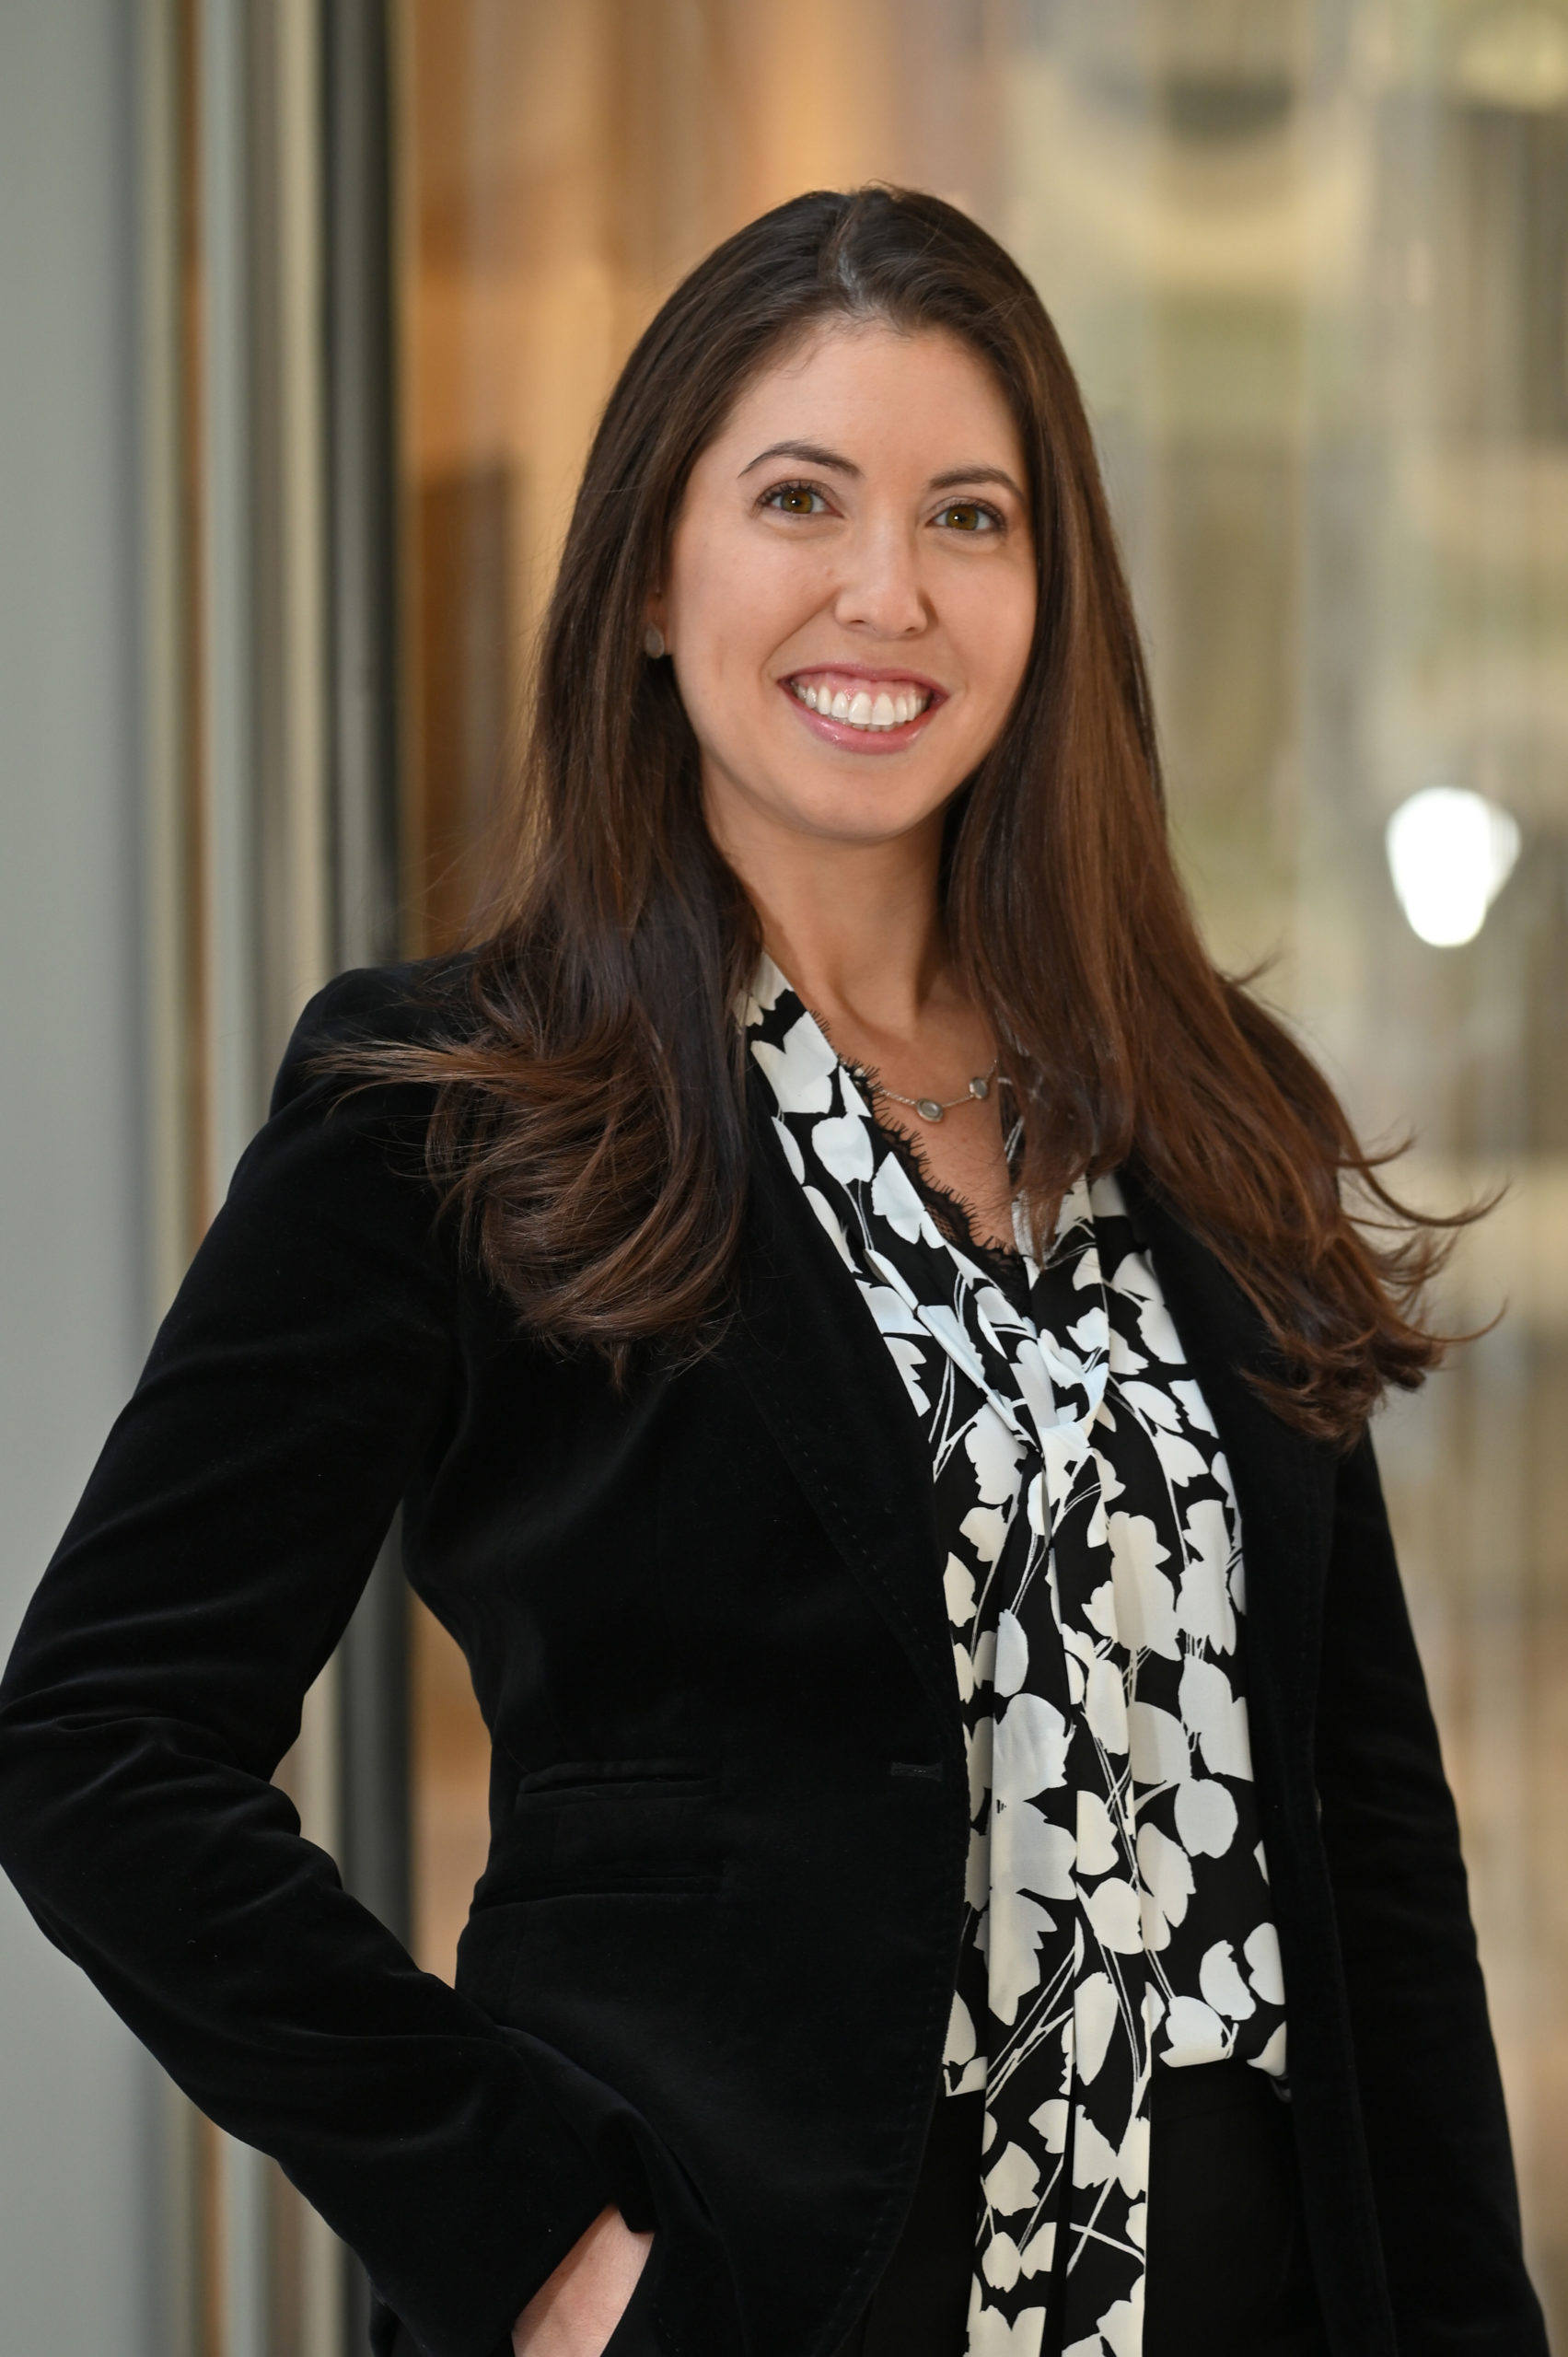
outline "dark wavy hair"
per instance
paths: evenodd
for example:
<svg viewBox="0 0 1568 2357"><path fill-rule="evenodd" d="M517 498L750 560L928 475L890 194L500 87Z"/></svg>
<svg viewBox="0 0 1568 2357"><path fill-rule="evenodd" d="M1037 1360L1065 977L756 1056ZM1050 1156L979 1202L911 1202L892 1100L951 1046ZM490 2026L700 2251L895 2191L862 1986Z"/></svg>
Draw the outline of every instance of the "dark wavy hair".
<svg viewBox="0 0 1568 2357"><path fill-rule="evenodd" d="M1389 1194L1325 1079L1273 1016L1206 956L1170 853L1148 679L1082 399L1059 338L1028 280L984 229L932 194L875 186L795 198L728 238L678 285L633 349L610 398L590 450L540 642L531 730L483 913L460 974L461 1015L433 1045L367 1050L357 1069L437 1084L429 1162L492 1277L536 1334L625 1360L642 1340L700 1350L721 1325L743 1221L748 1156L742 1045L732 1009L760 948L756 914L703 823L697 748L668 663L647 660L642 639L691 468L755 375L820 322L875 322L958 338L994 372L1027 453L1039 580L1037 631L1020 692L1001 738L956 795L949 819L944 913L952 957L993 1024L1024 1130L1018 1181L1035 1221L1049 1223L1074 1178L1132 1164L1224 1262L1261 1314L1276 1351L1273 1404L1308 1433L1348 1442L1387 1386L1415 1387L1442 1354L1421 1305L1446 1239Z"/></svg>

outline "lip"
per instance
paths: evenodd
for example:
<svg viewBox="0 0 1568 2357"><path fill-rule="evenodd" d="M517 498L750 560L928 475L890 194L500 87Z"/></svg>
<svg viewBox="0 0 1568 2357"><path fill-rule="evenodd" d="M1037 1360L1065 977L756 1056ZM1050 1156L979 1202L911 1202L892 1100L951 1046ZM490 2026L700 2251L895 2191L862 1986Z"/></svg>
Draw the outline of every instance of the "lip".
<svg viewBox="0 0 1568 2357"><path fill-rule="evenodd" d="M822 741L858 754L882 754L900 751L913 745L947 698L947 692L928 677L902 668L878 668L857 663L830 662L800 667L778 681L780 691L799 720ZM820 673L861 679L869 687L912 687L926 695L929 701L912 721L889 730L865 730L812 711L793 692L793 681Z"/></svg>

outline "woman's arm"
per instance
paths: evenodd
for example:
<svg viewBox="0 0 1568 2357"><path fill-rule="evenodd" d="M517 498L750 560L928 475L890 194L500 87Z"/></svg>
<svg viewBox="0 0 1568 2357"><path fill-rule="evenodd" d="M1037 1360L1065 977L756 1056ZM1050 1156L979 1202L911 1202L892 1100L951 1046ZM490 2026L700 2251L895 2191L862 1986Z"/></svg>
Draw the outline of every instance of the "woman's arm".
<svg viewBox="0 0 1568 2357"><path fill-rule="evenodd" d="M600 2357L635 2290L653 2239L651 2232L633 2232L613 2207L604 2210L517 2318L512 2336L512 2357Z"/></svg>
<svg viewBox="0 0 1568 2357"><path fill-rule="evenodd" d="M1356 2048L1357 2069L1384 2249L1402 2350L1463 2352L1471 2357L1546 2357L1545 2329L1524 2269L1508 2129L1471 1922L1456 1818L1400 1581L1372 1445L1365 1438L1340 1468L1333 1547L1327 1590L1318 1714L1318 1780Z"/></svg>
<svg viewBox="0 0 1568 2357"><path fill-rule="evenodd" d="M24 1623L0 1692L0 1857L45 1933L75 1960L203 2109L235 2134L267 2150L365 2260L377 2287L435 2357L495 2357L527 2300L614 2195L571 2120L574 2066L497 2029L446 1984L419 1971L396 1940L342 1888L331 1860L301 1839L294 1808L268 1780L297 1731L301 1699L345 1626L408 1477L451 1405L454 1269L422 1170L420 1093L383 1088L347 1097L311 1074L312 1056L396 1019L398 994L382 976L349 976L312 1004L294 1039L268 1123L248 1152Z"/></svg>

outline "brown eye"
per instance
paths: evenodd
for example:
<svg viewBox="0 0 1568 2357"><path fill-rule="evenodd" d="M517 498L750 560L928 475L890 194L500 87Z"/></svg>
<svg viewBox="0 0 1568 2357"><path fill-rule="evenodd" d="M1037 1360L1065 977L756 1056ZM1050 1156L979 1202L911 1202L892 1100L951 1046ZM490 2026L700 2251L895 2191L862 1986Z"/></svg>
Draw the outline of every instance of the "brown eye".
<svg viewBox="0 0 1568 2357"><path fill-rule="evenodd" d="M826 511L826 502L814 487L805 484L786 484L777 486L766 494L763 504L773 506L776 511L803 517Z"/></svg>
<svg viewBox="0 0 1568 2357"><path fill-rule="evenodd" d="M948 528L968 533L984 533L997 528L1000 520L994 511L981 503L963 502L951 504L941 511L937 520L946 524Z"/></svg>

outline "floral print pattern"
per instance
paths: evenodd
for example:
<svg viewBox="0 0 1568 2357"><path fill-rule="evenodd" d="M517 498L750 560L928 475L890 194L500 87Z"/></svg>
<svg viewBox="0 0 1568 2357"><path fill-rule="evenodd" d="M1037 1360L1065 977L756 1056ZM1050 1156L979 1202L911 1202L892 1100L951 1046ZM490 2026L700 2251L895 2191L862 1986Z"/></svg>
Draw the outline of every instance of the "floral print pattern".
<svg viewBox="0 0 1568 2357"><path fill-rule="evenodd" d="M985 2124L969 2330L970 2357L1041 2357L1053 2278L1063 2357L1140 2357L1152 2071L1233 2058L1283 2078L1284 1995L1253 1788L1239 1650L1244 1585L1236 1502L1218 1434L1113 1178L1074 1187L1040 1259L1016 1209L1016 1276L946 1234L853 1074L771 959L762 958L744 1016L751 1055L771 1087L782 1149L886 1341L928 1439L946 1555L944 1582L970 1775L971 1825L964 1936L943 2070L948 2094L984 2093Z"/></svg>

